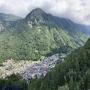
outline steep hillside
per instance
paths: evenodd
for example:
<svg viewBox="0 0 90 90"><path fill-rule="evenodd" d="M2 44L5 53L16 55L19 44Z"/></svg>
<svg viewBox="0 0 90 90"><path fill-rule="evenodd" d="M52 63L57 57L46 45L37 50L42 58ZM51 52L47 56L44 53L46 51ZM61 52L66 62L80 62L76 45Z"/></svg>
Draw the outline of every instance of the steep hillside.
<svg viewBox="0 0 90 90"><path fill-rule="evenodd" d="M41 78L37 79L37 78L29 80L28 83L26 81L22 80L22 78L18 75L12 75L5 80L1 79L0 81L0 85L1 89L5 88L4 90L8 88L11 89L16 90L17 87L20 90L90 90L90 39L89 39L84 46L78 49L77 49L71 53L71 54L66 57L66 59L59 64L55 65L57 66L49 72L47 74L44 78L43 75Z"/></svg>
<svg viewBox="0 0 90 90"><path fill-rule="evenodd" d="M66 57L65 61L60 64L56 66L56 68L51 70L46 76L47 77L44 77L40 79L35 79L30 82L29 86L29 90L90 90L90 38L85 45L85 46L82 47L77 50L76 50L70 54L70 55Z"/></svg>
<svg viewBox="0 0 90 90"><path fill-rule="evenodd" d="M43 57L41 56L51 55L55 53L61 53L59 52L66 53L78 47L83 45L85 43L89 36L83 32L82 27L80 29L80 25L77 24L67 19L61 18L56 17L46 13L42 10L38 8L37 8L27 15L25 19L20 20L12 22L4 22L1 24L4 28L3 30L1 27L0 38L0 61L12 58L16 60L37 60L41 58Z"/></svg>

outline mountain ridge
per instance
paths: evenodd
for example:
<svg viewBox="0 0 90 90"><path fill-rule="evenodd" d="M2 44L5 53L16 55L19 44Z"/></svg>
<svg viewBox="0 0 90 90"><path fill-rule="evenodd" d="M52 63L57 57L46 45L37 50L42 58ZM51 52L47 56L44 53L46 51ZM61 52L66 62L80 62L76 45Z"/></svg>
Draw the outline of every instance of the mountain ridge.
<svg viewBox="0 0 90 90"><path fill-rule="evenodd" d="M62 53L60 52L66 53L71 50L81 46L85 43L89 36L85 33L83 31L81 26L79 26L75 23L74 23L70 20L56 17L46 13L40 9L35 9L35 11L32 11L31 14L29 14L25 17L27 18L22 19L12 22L5 22L3 26L5 29L4 31L1 27L0 38L0 58L4 60L12 58L12 59L19 60L38 60L44 56L49 55L51 55L57 53ZM33 13L35 13L35 15L31 15ZM37 15L38 13L38 17Z"/></svg>
<svg viewBox="0 0 90 90"><path fill-rule="evenodd" d="M3 21L16 21L22 19L21 17L11 14L8 14L0 13L0 20Z"/></svg>
<svg viewBox="0 0 90 90"><path fill-rule="evenodd" d="M44 24L49 25L47 24L55 25L61 27L65 29L64 27L69 28L68 27L69 25L70 27L74 24L75 25L74 28L77 27L79 28L82 27L82 32L87 33L85 34L90 34L90 25L78 24L69 19L65 18L60 17L62 18L55 16L54 16L51 14L47 13L43 10L39 8L37 8L33 10L23 19L27 19L25 20L28 21L34 22L35 25L35 22L39 22L40 24ZM66 23L68 25L63 25ZM66 27L66 26L67 26L67 27Z"/></svg>

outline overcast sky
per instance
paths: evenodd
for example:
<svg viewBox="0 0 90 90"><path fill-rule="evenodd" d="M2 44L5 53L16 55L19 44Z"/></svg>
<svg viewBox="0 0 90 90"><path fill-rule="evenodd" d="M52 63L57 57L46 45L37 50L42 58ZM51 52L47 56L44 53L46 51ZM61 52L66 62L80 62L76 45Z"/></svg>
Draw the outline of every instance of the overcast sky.
<svg viewBox="0 0 90 90"><path fill-rule="evenodd" d="M13 14L24 17L33 9L37 8L38 7L46 11L47 12L52 14L56 16L62 17L69 18L76 22L87 24L90 24L90 0L0 0L0 12Z"/></svg>

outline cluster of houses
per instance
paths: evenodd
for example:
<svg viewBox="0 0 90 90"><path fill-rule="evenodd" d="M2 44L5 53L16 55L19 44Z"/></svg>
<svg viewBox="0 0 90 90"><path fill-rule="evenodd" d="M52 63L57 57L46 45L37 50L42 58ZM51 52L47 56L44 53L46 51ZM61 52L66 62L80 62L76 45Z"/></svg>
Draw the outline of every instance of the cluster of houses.
<svg viewBox="0 0 90 90"><path fill-rule="evenodd" d="M33 64L32 66L28 66L25 71L25 72L22 73L23 78L25 79L38 78L43 75L44 77L50 69L54 67L55 67L55 64L56 66L58 59L59 61L59 56L60 55L56 54L54 55L53 55L42 60L38 63Z"/></svg>
<svg viewBox="0 0 90 90"><path fill-rule="evenodd" d="M56 64L62 62L60 61L64 61L63 60L65 56L66 55L53 54L55 55L49 56L51 57L46 57L40 61L26 61L22 60L24 61L15 62L15 61L11 59L12 60L7 60L4 62L3 63L2 67L1 65L0 68L0 78L4 78L13 74L19 74L24 78L22 79L29 80L33 78L38 78L43 75L44 77L50 69L55 67Z"/></svg>

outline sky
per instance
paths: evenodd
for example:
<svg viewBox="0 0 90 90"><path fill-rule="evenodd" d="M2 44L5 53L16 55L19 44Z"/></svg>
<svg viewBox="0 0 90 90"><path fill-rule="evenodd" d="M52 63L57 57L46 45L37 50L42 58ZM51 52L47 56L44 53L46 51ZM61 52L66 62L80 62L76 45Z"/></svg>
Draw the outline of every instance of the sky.
<svg viewBox="0 0 90 90"><path fill-rule="evenodd" d="M83 24L89 24L90 26L90 0L0 0L0 13L14 14L15 15L19 16L24 17L34 9L36 8L40 8L44 10L46 12L51 14L55 16L68 18L74 21L75 22Z"/></svg>

